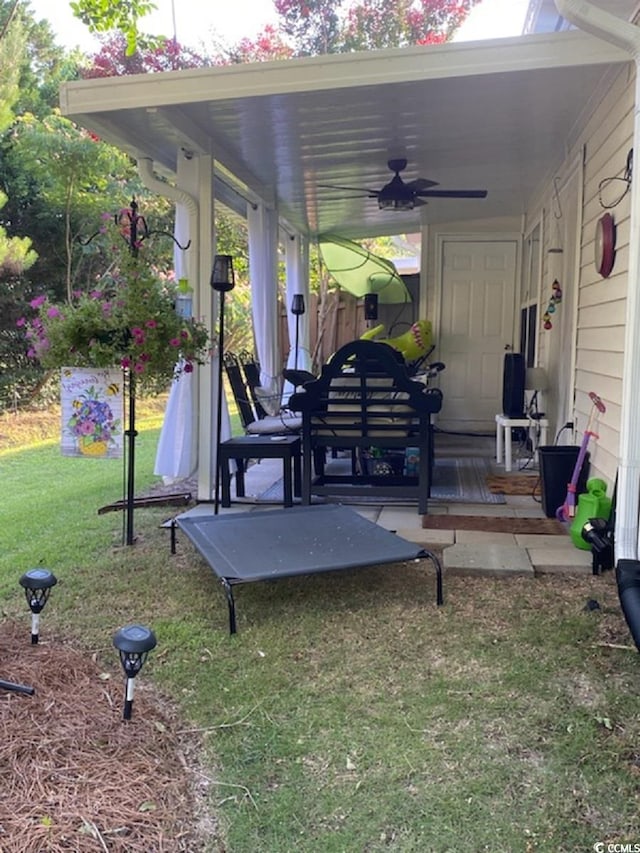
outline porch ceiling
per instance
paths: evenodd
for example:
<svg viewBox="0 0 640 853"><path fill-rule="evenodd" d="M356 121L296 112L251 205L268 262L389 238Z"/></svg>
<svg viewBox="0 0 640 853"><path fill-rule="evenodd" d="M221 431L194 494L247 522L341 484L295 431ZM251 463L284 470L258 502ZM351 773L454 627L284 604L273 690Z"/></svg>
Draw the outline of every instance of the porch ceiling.
<svg viewBox="0 0 640 853"><path fill-rule="evenodd" d="M572 31L512 39L404 49L69 83L61 89L62 112L135 156L151 157L160 173L173 174L180 151L213 154L218 171L247 191L277 205L282 216L295 228L312 235L330 232L355 237L415 231L421 224L521 214L538 186L559 167L581 115L590 102L598 100L602 81L612 67L630 59L620 50L582 32ZM392 177L385 164L390 157L407 157L408 166L402 178L428 177L445 189L487 188L486 200L429 199L428 205L406 213L379 210L375 199L360 198L318 186L322 184L380 188Z"/></svg>

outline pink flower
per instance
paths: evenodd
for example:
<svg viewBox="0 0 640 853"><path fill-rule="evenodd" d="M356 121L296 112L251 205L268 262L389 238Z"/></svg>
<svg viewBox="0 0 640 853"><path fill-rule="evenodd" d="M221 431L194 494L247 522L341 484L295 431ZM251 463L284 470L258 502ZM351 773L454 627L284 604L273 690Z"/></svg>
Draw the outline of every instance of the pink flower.
<svg viewBox="0 0 640 853"><path fill-rule="evenodd" d="M153 319L151 319L146 322L146 327L151 329L157 327L157 321Z"/></svg>
<svg viewBox="0 0 640 853"><path fill-rule="evenodd" d="M169 344L174 347L179 347L181 343L180 339L176 338L173 338L169 340Z"/></svg>
<svg viewBox="0 0 640 853"><path fill-rule="evenodd" d="M53 306L47 309L47 316L52 319L58 317L62 316L61 313L57 307Z"/></svg>
<svg viewBox="0 0 640 853"><path fill-rule="evenodd" d="M131 363L131 359L127 356L126 356L122 358L120 363L122 368L126 369L130 367Z"/></svg>
<svg viewBox="0 0 640 853"><path fill-rule="evenodd" d="M46 301L46 296L42 295L35 298L29 303L32 308L37 309L41 307Z"/></svg>
<svg viewBox="0 0 640 853"><path fill-rule="evenodd" d="M132 328L131 329L131 334L135 337L145 336L143 330L139 327L134 327Z"/></svg>
<svg viewBox="0 0 640 853"><path fill-rule="evenodd" d="M142 373L145 368L143 363L137 362L134 367L135 372L138 373Z"/></svg>
<svg viewBox="0 0 640 853"><path fill-rule="evenodd" d="M148 353L144 352L139 356L140 361L144 363L145 362L149 361L151 357Z"/></svg>
<svg viewBox="0 0 640 853"><path fill-rule="evenodd" d="M191 362L187 361L184 365L183 369L185 373L191 373L193 370L193 366Z"/></svg>
<svg viewBox="0 0 640 853"><path fill-rule="evenodd" d="M19 327L24 327L26 324L26 318L22 317L16 321L16 326Z"/></svg>
<svg viewBox="0 0 640 853"><path fill-rule="evenodd" d="M182 331L181 329L180 335L182 339L188 339L189 337L189 333L188 331L183 329Z"/></svg>

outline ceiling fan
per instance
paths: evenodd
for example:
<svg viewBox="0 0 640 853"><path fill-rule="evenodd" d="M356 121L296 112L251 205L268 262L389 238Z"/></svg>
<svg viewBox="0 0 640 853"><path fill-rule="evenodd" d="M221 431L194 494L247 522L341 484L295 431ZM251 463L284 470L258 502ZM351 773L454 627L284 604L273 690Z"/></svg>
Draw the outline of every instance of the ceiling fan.
<svg viewBox="0 0 640 853"><path fill-rule="evenodd" d="M379 190L372 189L331 185L318 185L323 188L335 189L359 193L368 198L377 198L380 210L389 209L405 211L427 203L423 198L484 198L488 195L486 190L449 190L431 189L439 183L423 178L419 178L405 183L399 174L407 167L407 159L399 159L390 159L387 164L389 169L394 173L394 177L384 186Z"/></svg>

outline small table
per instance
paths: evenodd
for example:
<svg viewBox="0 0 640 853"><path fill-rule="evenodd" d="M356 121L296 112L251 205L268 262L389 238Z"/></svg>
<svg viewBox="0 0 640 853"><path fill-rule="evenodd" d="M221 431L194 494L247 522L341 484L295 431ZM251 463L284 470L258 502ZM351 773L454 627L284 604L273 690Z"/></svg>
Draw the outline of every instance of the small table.
<svg viewBox="0 0 640 853"><path fill-rule="evenodd" d="M548 420L545 418L532 418L528 417L516 418L511 418L503 414L495 414L496 430L496 460L498 464L502 464L503 452L504 448L505 472L510 472L512 469L512 456L511 429L515 427L524 427L530 432L532 427L537 425L540 430L540 444L545 445L547 442L547 436Z"/></svg>
<svg viewBox="0 0 640 853"><path fill-rule="evenodd" d="M236 497L245 497L245 459L278 458L283 459L284 507L293 507L293 494L299 495L301 490L301 441L298 434L268 436L248 435L231 438L220 445L219 460L221 479L221 507L231 507L231 502L229 461L233 459L237 464L236 479Z"/></svg>

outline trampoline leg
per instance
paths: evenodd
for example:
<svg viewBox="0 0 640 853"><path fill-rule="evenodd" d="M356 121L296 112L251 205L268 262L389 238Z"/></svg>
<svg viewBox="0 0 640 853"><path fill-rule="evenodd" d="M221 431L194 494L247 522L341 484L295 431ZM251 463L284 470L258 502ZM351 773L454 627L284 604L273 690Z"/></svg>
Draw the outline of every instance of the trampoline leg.
<svg viewBox="0 0 640 853"><path fill-rule="evenodd" d="M441 564L437 556L429 550L423 550L422 555L430 559L434 564L436 572L436 602L438 606L443 606L443 588L442 569Z"/></svg>
<svg viewBox="0 0 640 853"><path fill-rule="evenodd" d="M177 525L173 519L170 526L170 552L172 555L176 554L176 529Z"/></svg>
<svg viewBox="0 0 640 853"><path fill-rule="evenodd" d="M229 632L231 636L236 633L236 621L235 604L232 587L225 577L220 579L223 586L227 600L229 615Z"/></svg>

